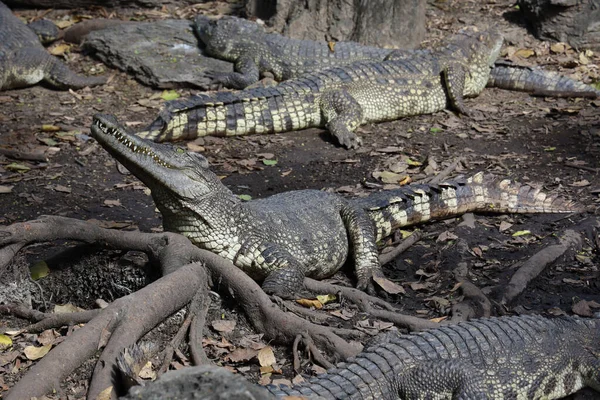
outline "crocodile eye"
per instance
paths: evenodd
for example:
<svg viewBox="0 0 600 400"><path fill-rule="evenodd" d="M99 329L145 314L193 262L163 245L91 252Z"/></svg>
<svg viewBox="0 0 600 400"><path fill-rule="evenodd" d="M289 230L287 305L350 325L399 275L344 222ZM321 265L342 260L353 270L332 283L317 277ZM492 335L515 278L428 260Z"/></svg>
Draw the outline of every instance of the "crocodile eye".
<svg viewBox="0 0 600 400"><path fill-rule="evenodd" d="M176 152L181 154L186 152L185 149L184 149L180 147L176 147L175 150Z"/></svg>

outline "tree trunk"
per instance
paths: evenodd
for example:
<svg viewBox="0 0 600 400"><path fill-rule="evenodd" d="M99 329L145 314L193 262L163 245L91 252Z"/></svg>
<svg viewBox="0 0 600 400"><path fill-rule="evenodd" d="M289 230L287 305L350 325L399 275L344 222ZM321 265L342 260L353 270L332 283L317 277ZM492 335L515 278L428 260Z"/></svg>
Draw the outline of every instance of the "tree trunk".
<svg viewBox="0 0 600 400"><path fill-rule="evenodd" d="M426 0L332 0L328 1L320 0L248 0L246 10L249 17L256 17L264 20L277 31L287 36L295 38L316 40L354 41L373 46L400 48L409 48L417 46L425 36L425 12Z"/></svg>
<svg viewBox="0 0 600 400"><path fill-rule="evenodd" d="M585 48L600 50L600 0L518 0L519 7L536 36L541 39L565 42L578 49Z"/></svg>
<svg viewBox="0 0 600 400"><path fill-rule="evenodd" d="M92 6L115 7L131 6L146 7L160 7L167 4L174 4L178 3L191 4L202 3L202 0L185 0L179 2L175 0L7 0L3 1L11 8L40 8L44 9L51 8L63 9L82 8L86 8Z"/></svg>

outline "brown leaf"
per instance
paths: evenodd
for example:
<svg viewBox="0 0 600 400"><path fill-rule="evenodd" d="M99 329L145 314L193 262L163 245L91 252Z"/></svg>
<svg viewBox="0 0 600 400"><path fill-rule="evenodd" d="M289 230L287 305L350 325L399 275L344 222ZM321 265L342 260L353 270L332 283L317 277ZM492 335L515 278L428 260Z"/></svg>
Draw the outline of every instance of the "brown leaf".
<svg viewBox="0 0 600 400"><path fill-rule="evenodd" d="M238 362L247 361L253 358L258 354L258 350L247 348L238 348L226 356L224 360L228 360L232 362Z"/></svg>
<svg viewBox="0 0 600 400"><path fill-rule="evenodd" d="M213 320L211 324L214 329L220 332L227 333L232 332L236 325L236 321L232 320Z"/></svg>
<svg viewBox="0 0 600 400"><path fill-rule="evenodd" d="M43 357L48 353L52 346L52 344L48 344L40 347L30 346L26 346L24 350L24 353L28 360L35 360L39 359Z"/></svg>
<svg viewBox="0 0 600 400"><path fill-rule="evenodd" d="M109 207L120 206L122 205L119 199L113 200L109 199L105 199L107 200L104 200L104 205L108 206Z"/></svg>
<svg viewBox="0 0 600 400"><path fill-rule="evenodd" d="M308 308L313 307L316 309L320 309L324 306L323 305L319 300L313 299L297 299L296 302L301 305Z"/></svg>
<svg viewBox="0 0 600 400"><path fill-rule="evenodd" d="M258 351L257 357L261 366L262 367L271 366L276 363L276 359L273 350L271 346L267 346Z"/></svg>
<svg viewBox="0 0 600 400"><path fill-rule="evenodd" d="M502 232L503 232L510 228L513 224L510 223L505 221L501 221L499 228L499 231Z"/></svg>
<svg viewBox="0 0 600 400"><path fill-rule="evenodd" d="M4 194L11 193L14 186L11 185L11 186L0 185L0 194Z"/></svg>
<svg viewBox="0 0 600 400"><path fill-rule="evenodd" d="M406 293L403 287L395 283L380 275L374 275L373 280L385 291L390 294L404 294Z"/></svg>
<svg viewBox="0 0 600 400"><path fill-rule="evenodd" d="M573 313L574 313L580 316L587 317L593 317L593 313L592 309L600 308L600 304L594 301L581 300L574 305L573 305L572 309Z"/></svg>
<svg viewBox="0 0 600 400"><path fill-rule="evenodd" d="M70 193L72 192L71 188L65 187L67 186L60 185L56 185L54 188L55 191L60 192L66 193Z"/></svg>
<svg viewBox="0 0 600 400"><path fill-rule="evenodd" d="M48 50L52 55L56 56L60 56L65 54L65 53L70 51L71 45L66 43L62 43L48 49Z"/></svg>
<svg viewBox="0 0 600 400"><path fill-rule="evenodd" d="M105 389L101 391L95 399L96 400L110 400L112 397L113 386L110 386Z"/></svg>
<svg viewBox="0 0 600 400"><path fill-rule="evenodd" d="M449 231L445 231L441 233L436 240L436 242L441 242L458 239L458 236L454 234Z"/></svg>
<svg viewBox="0 0 600 400"><path fill-rule="evenodd" d="M534 50L530 49L519 49L513 54L521 58L527 59L528 58L535 54Z"/></svg>

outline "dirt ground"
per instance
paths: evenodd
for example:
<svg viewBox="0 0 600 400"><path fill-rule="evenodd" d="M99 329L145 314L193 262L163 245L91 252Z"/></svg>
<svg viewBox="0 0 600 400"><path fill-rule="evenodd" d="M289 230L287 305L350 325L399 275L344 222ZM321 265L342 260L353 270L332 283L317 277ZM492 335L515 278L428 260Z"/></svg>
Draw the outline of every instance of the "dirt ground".
<svg viewBox="0 0 600 400"><path fill-rule="evenodd" d="M348 151L332 143L326 131L314 129L277 135L236 138L201 138L187 146L204 154L234 193L258 198L295 189L326 189L350 196L390 186L380 180L381 171L391 171L415 181L436 174L458 157L465 158L457 172L467 174L482 170L528 182L541 182L547 190L557 191L595 211L600 200L600 100L534 98L522 93L487 88L480 96L465 103L474 112L472 117L460 117L449 111L362 127L357 131L365 143L361 149ZM0 93L0 147L47 155L48 162L17 160L0 155L0 224L6 225L48 214L103 221L105 227L161 231L161 219L146 188L131 175L119 174L111 157L88 136L93 113L115 113L120 120L137 129L153 120L162 103L161 92L141 85L122 72L113 70L73 49L65 57L72 68L83 73L104 70L112 77L107 85L75 92L56 92L40 86ZM419 226L425 237L385 268L386 274L406 289L406 295L391 298L403 312L430 319L447 316L450 302L456 300L454 272L467 265L470 280L487 293L507 282L519 264L551 242L563 231L594 212L583 215L512 215L508 216L476 215L474 227L459 226L462 218ZM540 65L590 83L599 81L598 55L555 46L535 40L518 21L511 1L446 1L428 5L428 37L433 41L465 25L494 23L506 34L508 56L522 63ZM505 312L518 313L570 314L580 300L600 302L600 287L598 281L598 247L590 241L578 254L563 258L546 269ZM237 320L234 330L206 329L208 354L219 363L253 333L233 307L222 316L217 302L211 308L213 319ZM0 395L11 387L33 362L21 355L0 366ZM62 396L82 398L93 366L90 361L68 379ZM114 13L152 19L188 15L193 9L154 10L118 10ZM284 373L260 378L262 384L275 379L292 379L290 348L275 347L275 355ZM44 259L64 248L53 244L30 247L25 253L28 262ZM257 359L224 363L258 381L260 376ZM373 334L390 326L366 320L349 308L352 323ZM78 14L105 16L105 10L51 11L46 17L57 21ZM17 350L36 342L36 335L14 338ZM164 341L178 329L175 323L153 336ZM204 9L215 13L222 9L223 3L210 1ZM12 319L0 322L0 328L23 323ZM31 10L17 13L28 18L41 14ZM92 307L72 297L65 299L79 306ZM319 370L306 363L304 369L307 375ZM105 253L102 257L119 259L123 254ZM195 91L182 89L177 91L182 97ZM184 355L176 367L188 363ZM225 339L231 346L215 345Z"/></svg>

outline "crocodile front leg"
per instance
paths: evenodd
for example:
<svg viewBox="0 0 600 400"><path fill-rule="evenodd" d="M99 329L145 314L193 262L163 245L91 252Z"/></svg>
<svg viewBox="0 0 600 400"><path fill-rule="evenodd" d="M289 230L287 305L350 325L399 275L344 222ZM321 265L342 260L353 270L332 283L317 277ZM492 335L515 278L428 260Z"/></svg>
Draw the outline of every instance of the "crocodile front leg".
<svg viewBox="0 0 600 400"><path fill-rule="evenodd" d="M323 95L321 101L321 110L327 122L326 127L333 136L335 136L341 145L347 148L358 148L363 142L354 132L363 121L363 111L361 106L355 98L345 89L331 90Z"/></svg>
<svg viewBox="0 0 600 400"><path fill-rule="evenodd" d="M364 290L372 294L375 292L373 282L374 280L388 291L392 288L392 291L400 292L403 290L394 283L385 278L380 265L373 222L365 211L361 208L355 207L348 204L343 204L340 214L346 228L353 258L355 265L355 272L358 280L357 289Z"/></svg>
<svg viewBox="0 0 600 400"><path fill-rule="evenodd" d="M234 67L236 72L225 73L219 72L212 72L209 74L211 78L229 88L239 89L243 89L250 85L254 84L260 80L260 74L259 67L255 61L255 60L247 56L239 58L236 62Z"/></svg>
<svg viewBox="0 0 600 400"><path fill-rule="evenodd" d="M442 70L442 76L444 84L445 85L451 106L457 111L465 115L469 115L469 111L464 104L464 99L463 94L465 86L466 76L468 72L463 66L457 63L452 63Z"/></svg>
<svg viewBox="0 0 600 400"><path fill-rule="evenodd" d="M276 244L267 243L265 249L260 253L264 261L265 267L271 271L265 279L262 286L265 293L287 299L297 298L299 293L302 289L305 275L304 268L287 250Z"/></svg>

